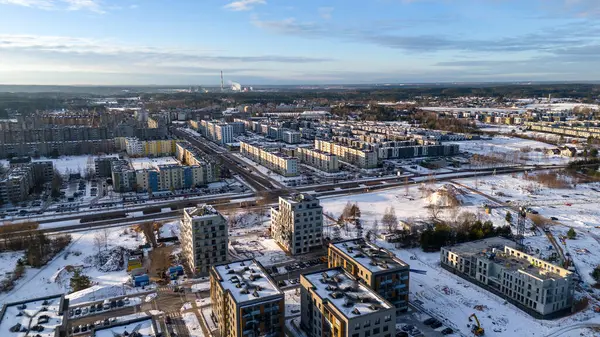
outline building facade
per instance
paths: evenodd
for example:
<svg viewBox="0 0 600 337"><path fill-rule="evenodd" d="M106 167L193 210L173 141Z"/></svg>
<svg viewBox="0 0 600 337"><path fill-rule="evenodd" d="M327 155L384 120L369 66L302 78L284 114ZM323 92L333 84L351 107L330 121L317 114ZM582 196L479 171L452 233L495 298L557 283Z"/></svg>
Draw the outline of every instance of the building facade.
<svg viewBox="0 0 600 337"><path fill-rule="evenodd" d="M296 157L300 160L301 163L308 165L317 169L325 172L332 173L339 172L339 166L338 157L333 154L311 149L305 148L298 148L295 152Z"/></svg>
<svg viewBox="0 0 600 337"><path fill-rule="evenodd" d="M282 132L282 139L285 143L292 144L296 144L300 143L301 139L301 133L296 131L288 130Z"/></svg>
<svg viewBox="0 0 600 337"><path fill-rule="evenodd" d="M276 242L285 250L293 255L300 254L304 254L322 248L323 219L322 208L318 199L308 194L299 194L288 198L279 197L279 206L271 208L271 235Z"/></svg>
<svg viewBox="0 0 600 337"><path fill-rule="evenodd" d="M199 275L208 275L211 267L216 264L226 262L228 257L228 225L226 219L212 207L207 205L197 207L185 208L181 225L181 237L182 251L189 268L195 273Z"/></svg>
<svg viewBox="0 0 600 337"><path fill-rule="evenodd" d="M394 254L389 251L379 247L362 239L353 239L329 244L328 255L328 265L330 268L337 267L342 267L349 273L356 277L382 297L395 306L398 314L408 309L409 280L409 274L410 268L408 264L397 258Z"/></svg>
<svg viewBox="0 0 600 337"><path fill-rule="evenodd" d="M378 165L378 161L377 152L370 150L365 150L344 145L329 141L321 140L316 139L315 142L315 148L319 151L336 155L342 160L352 165L358 166L360 168L376 168Z"/></svg>
<svg viewBox="0 0 600 337"><path fill-rule="evenodd" d="M550 318L561 313L570 313L573 302L574 288L573 276L571 272L563 268L524 253L514 248L514 242L502 238L496 237L454 246L443 247L440 254L441 266L501 296L533 316L540 318Z"/></svg>
<svg viewBox="0 0 600 337"><path fill-rule="evenodd" d="M251 259L222 264L213 266L210 271L210 290L212 309L217 321L217 325L221 336L234 337L284 337L284 317L285 313L284 294L277 286L275 281L271 278L269 274L258 261Z"/></svg>
<svg viewBox="0 0 600 337"><path fill-rule="evenodd" d="M298 168L297 159L286 155L280 152L267 150L257 145L240 141L240 153L246 157L266 167L283 176L298 176Z"/></svg>
<svg viewBox="0 0 600 337"><path fill-rule="evenodd" d="M300 275L301 327L309 337L392 337L396 335L396 310L392 305L372 290L361 283L353 276L340 267L327 270Z"/></svg>

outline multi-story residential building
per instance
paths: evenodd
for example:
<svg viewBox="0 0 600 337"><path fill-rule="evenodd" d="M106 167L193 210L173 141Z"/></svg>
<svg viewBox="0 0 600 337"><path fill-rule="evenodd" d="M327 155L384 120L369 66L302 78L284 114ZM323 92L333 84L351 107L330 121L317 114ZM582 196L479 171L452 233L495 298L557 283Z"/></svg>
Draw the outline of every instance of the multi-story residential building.
<svg viewBox="0 0 600 337"><path fill-rule="evenodd" d="M200 171L196 170L193 171L194 181L200 181L201 184L204 184L218 181L220 177L220 172L219 167L216 162L204 157L205 154L198 152L192 145L185 141L177 142L175 155L178 160L186 165L193 166L198 166L202 169ZM201 178L196 178L196 174L201 174Z"/></svg>
<svg viewBox="0 0 600 337"><path fill-rule="evenodd" d="M112 163L111 171L111 175L113 184L113 189L117 192L126 192L135 191L137 182L135 170L132 168L128 161L124 160L117 160Z"/></svg>
<svg viewBox="0 0 600 337"><path fill-rule="evenodd" d="M272 238L285 250L293 255L307 253L322 248L323 216L319 200L310 194L298 194L288 198L280 197L278 206L271 208L271 225L270 229Z"/></svg>
<svg viewBox="0 0 600 337"><path fill-rule="evenodd" d="M298 170L297 159L276 151L270 151L254 144L244 142L240 142L240 153L258 163L284 176L294 176L298 175Z"/></svg>
<svg viewBox="0 0 600 337"><path fill-rule="evenodd" d="M285 312L284 293L277 287L276 283L258 261L251 259L211 266L210 275L210 291L211 301L214 317L216 317L218 329L220 336L235 337L284 337L284 316Z"/></svg>
<svg viewBox="0 0 600 337"><path fill-rule="evenodd" d="M56 141L56 142L3 143L0 139L0 158L19 156L29 156L33 157L46 156L77 155L102 154L115 152L116 148L114 139L101 139L99 140Z"/></svg>
<svg viewBox="0 0 600 337"><path fill-rule="evenodd" d="M228 124L222 123L223 124L219 124L215 125L214 130L214 138L213 140L220 144L224 144L233 143L233 137L234 133L233 130L233 126Z"/></svg>
<svg viewBox="0 0 600 337"><path fill-rule="evenodd" d="M341 267L354 276L358 278L364 283L389 302L396 307L397 314L408 309L409 278L409 265L396 257L393 253L377 246L362 239L353 239L329 244L328 255L328 265L330 268L337 267Z"/></svg>
<svg viewBox="0 0 600 337"><path fill-rule="evenodd" d="M370 150L365 150L335 143L330 141L320 140L316 139L315 142L315 148L320 151L337 155L342 160L350 164L355 165L361 168L374 168L378 166L378 159L377 152Z"/></svg>
<svg viewBox="0 0 600 337"><path fill-rule="evenodd" d="M338 157L333 154L311 149L305 148L298 148L295 152L295 156L299 159L301 163L311 166L317 169L325 172L332 173L339 172L339 166Z"/></svg>
<svg viewBox="0 0 600 337"><path fill-rule="evenodd" d="M130 156L153 157L165 156L174 154L176 149L176 140L172 139L154 140L141 140L137 138L124 138L124 140L116 140L120 144L124 144L125 148L124 149Z"/></svg>
<svg viewBox="0 0 600 337"><path fill-rule="evenodd" d="M27 200L32 189L36 186L40 186L47 182L52 181L54 175L53 164L51 161L34 161L33 163L29 157L19 158L10 160L10 166L8 170L4 175L0 177L0 203L16 203Z"/></svg>
<svg viewBox="0 0 600 337"><path fill-rule="evenodd" d="M103 178L107 177L111 177L112 173L112 164L115 160L116 161L120 159L117 157L98 157L94 159L95 169L95 173L97 177L101 177Z"/></svg>
<svg viewBox="0 0 600 337"><path fill-rule="evenodd" d="M282 139L285 143L292 144L296 144L300 143L301 139L301 133L297 131L288 130L284 131L283 130Z"/></svg>
<svg viewBox="0 0 600 337"><path fill-rule="evenodd" d="M574 288L573 276L570 271L546 261L534 257L515 249L515 243L503 238L496 237L442 248L440 253L441 265L446 269L502 297L528 313L538 318L551 318L564 313L570 313L573 302Z"/></svg>
<svg viewBox="0 0 600 337"><path fill-rule="evenodd" d="M190 270L199 275L208 275L211 266L220 263L226 262L228 255L228 225L226 219L212 207L207 205L202 206L187 208L184 211L181 227L181 239L183 255Z"/></svg>
<svg viewBox="0 0 600 337"><path fill-rule="evenodd" d="M396 308L371 289L360 282L353 276L340 267L321 271L300 275L301 327L309 337L391 337L396 335Z"/></svg>

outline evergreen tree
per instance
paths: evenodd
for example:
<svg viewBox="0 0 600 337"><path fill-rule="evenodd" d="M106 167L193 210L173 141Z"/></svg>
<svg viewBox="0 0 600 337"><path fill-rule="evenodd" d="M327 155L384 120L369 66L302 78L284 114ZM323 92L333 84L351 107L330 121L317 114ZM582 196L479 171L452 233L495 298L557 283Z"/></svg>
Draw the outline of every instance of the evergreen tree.
<svg viewBox="0 0 600 337"><path fill-rule="evenodd" d="M572 228L571 227L567 233L567 237L570 239L575 239L577 234L576 233L574 229Z"/></svg>
<svg viewBox="0 0 600 337"><path fill-rule="evenodd" d="M76 292L91 287L91 282L90 278L86 275L81 273L81 271L77 269L74 269L74 273L70 281L70 286L73 292Z"/></svg>

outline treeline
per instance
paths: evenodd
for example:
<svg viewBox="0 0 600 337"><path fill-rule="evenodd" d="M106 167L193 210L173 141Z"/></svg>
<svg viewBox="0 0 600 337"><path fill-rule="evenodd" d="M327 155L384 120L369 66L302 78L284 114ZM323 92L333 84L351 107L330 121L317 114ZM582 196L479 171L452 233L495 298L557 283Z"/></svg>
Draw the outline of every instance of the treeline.
<svg viewBox="0 0 600 337"><path fill-rule="evenodd" d="M411 121L425 128L446 131L460 133L468 133L477 131L477 127L474 121L459 119L448 116L441 116L437 113L424 111L418 111L411 115L401 118L404 120Z"/></svg>
<svg viewBox="0 0 600 337"><path fill-rule="evenodd" d="M501 236L510 237L512 234L510 226L495 227L491 221L481 222L479 219L472 223L464 223L457 227L453 227L444 223L437 223L434 228L428 229L422 232L420 238L420 245L423 250L428 252L439 251L444 246L478 240L496 236Z"/></svg>
<svg viewBox="0 0 600 337"><path fill-rule="evenodd" d="M21 262L32 267L38 268L44 265L71 243L71 235L65 235L49 237L43 233L38 231L39 224L35 223L30 223L12 224L8 223L0 226L0 252L7 251L25 251L25 260Z"/></svg>

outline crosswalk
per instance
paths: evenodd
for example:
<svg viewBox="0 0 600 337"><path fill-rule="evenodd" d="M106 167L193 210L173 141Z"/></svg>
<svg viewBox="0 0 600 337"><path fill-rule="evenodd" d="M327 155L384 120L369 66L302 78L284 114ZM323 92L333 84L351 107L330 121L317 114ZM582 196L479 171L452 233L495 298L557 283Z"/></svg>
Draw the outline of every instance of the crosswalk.
<svg viewBox="0 0 600 337"><path fill-rule="evenodd" d="M171 312L166 312L165 315L172 318L172 319L181 318L182 316L181 312L177 311L169 311Z"/></svg>

